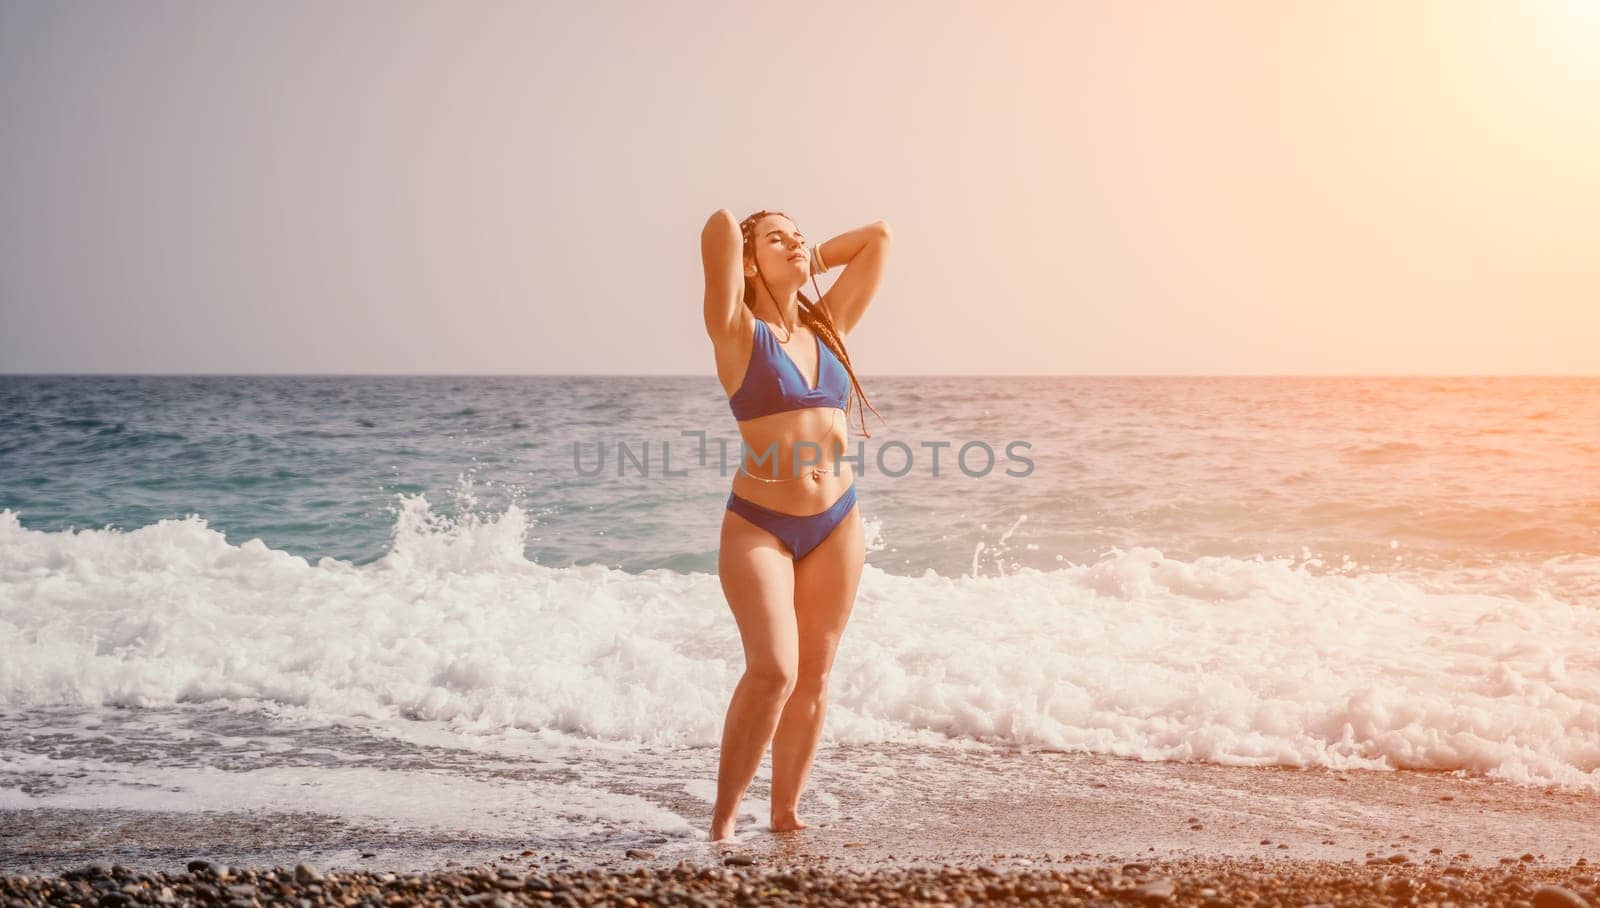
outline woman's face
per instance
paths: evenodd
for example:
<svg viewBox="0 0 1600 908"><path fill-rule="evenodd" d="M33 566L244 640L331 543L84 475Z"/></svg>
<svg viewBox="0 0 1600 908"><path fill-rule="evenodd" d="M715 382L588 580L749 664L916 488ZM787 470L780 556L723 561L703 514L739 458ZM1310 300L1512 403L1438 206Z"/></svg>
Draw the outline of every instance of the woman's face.
<svg viewBox="0 0 1600 908"><path fill-rule="evenodd" d="M755 260L746 259L746 276L754 277L750 269L759 264L760 274L776 286L778 282L803 284L810 272L809 258L810 248L804 236L789 219L781 215L768 215L757 222L752 232L752 240Z"/></svg>

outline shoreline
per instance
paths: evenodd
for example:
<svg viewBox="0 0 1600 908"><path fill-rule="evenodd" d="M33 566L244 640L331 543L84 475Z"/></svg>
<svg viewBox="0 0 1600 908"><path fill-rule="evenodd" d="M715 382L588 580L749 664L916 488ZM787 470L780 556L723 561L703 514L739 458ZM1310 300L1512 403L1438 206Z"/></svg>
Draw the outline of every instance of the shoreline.
<svg viewBox="0 0 1600 908"><path fill-rule="evenodd" d="M314 902L368 892L420 901L459 901L474 893L509 904L621 902L624 895L689 905L747 899L819 904L869 899L930 903L976 897L1082 904L1413 904L1546 904L1533 898L1542 884L1560 885L1573 898L1548 904L1600 906L1600 795L1594 791L1531 786L1446 772L1328 770L1162 762L1068 752L1003 753L906 746L822 750L810 791L830 809L802 814L811 828L775 835L753 816L769 780L758 775L733 841L600 831L588 839L529 840L318 813L215 810L187 812L48 806L0 809L0 870L13 897L48 880L59 897L83 899L84 868L99 864L98 881L138 900L167 886L175 897L227 901L228 885L256 887L252 899L269 901L291 891ZM321 893L285 886L302 863L329 879ZM236 868L237 880L204 879L188 869L195 861ZM664 804L691 820L704 803L682 793ZM860 784L864 760L894 767L874 786Z"/></svg>

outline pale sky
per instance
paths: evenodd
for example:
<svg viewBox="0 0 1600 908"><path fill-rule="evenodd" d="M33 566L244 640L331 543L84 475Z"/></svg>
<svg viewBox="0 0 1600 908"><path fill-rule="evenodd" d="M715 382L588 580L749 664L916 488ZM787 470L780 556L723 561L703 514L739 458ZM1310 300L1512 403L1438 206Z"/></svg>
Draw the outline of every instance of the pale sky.
<svg viewBox="0 0 1600 908"><path fill-rule="evenodd" d="M703 324L698 232L713 209L784 208L813 239L884 218L895 234L886 280L849 346L860 374L1597 374L1600 354L1600 0L1293 2L890 2L74 3L0 2L0 372L631 373L714 374Z"/></svg>

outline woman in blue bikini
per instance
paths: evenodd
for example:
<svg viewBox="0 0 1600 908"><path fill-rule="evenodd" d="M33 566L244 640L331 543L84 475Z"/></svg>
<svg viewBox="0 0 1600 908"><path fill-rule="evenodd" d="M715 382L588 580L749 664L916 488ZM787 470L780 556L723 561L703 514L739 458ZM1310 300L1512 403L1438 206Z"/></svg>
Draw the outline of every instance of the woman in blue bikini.
<svg viewBox="0 0 1600 908"><path fill-rule="evenodd" d="M714 346L716 366L744 444L721 529L719 579L742 636L746 665L726 714L710 840L732 836L740 802L770 741L772 748L771 830L778 832L807 828L796 812L822 730L828 677L838 644L852 608L865 559L865 537L857 507L853 469L836 458L845 451L851 394L875 413L854 373L843 342L861 319L880 283L890 247L889 226L881 220L812 246L783 212L760 211L739 223L725 208L713 214L702 231L705 326ZM847 266L828 292L813 302L799 292L807 278L828 268L829 261Z"/></svg>

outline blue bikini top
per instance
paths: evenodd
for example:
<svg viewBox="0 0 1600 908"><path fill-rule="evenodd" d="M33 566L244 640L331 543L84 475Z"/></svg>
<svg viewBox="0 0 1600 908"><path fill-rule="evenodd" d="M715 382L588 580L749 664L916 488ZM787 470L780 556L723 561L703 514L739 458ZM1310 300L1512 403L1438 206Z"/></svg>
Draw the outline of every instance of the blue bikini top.
<svg viewBox="0 0 1600 908"><path fill-rule="evenodd" d="M736 420L743 421L779 412L815 407L835 407L842 410L846 408L850 387L848 372L829 347L816 338L818 353L818 385L811 389L793 360L776 341L765 322L757 317L750 359L741 386L728 400Z"/></svg>

